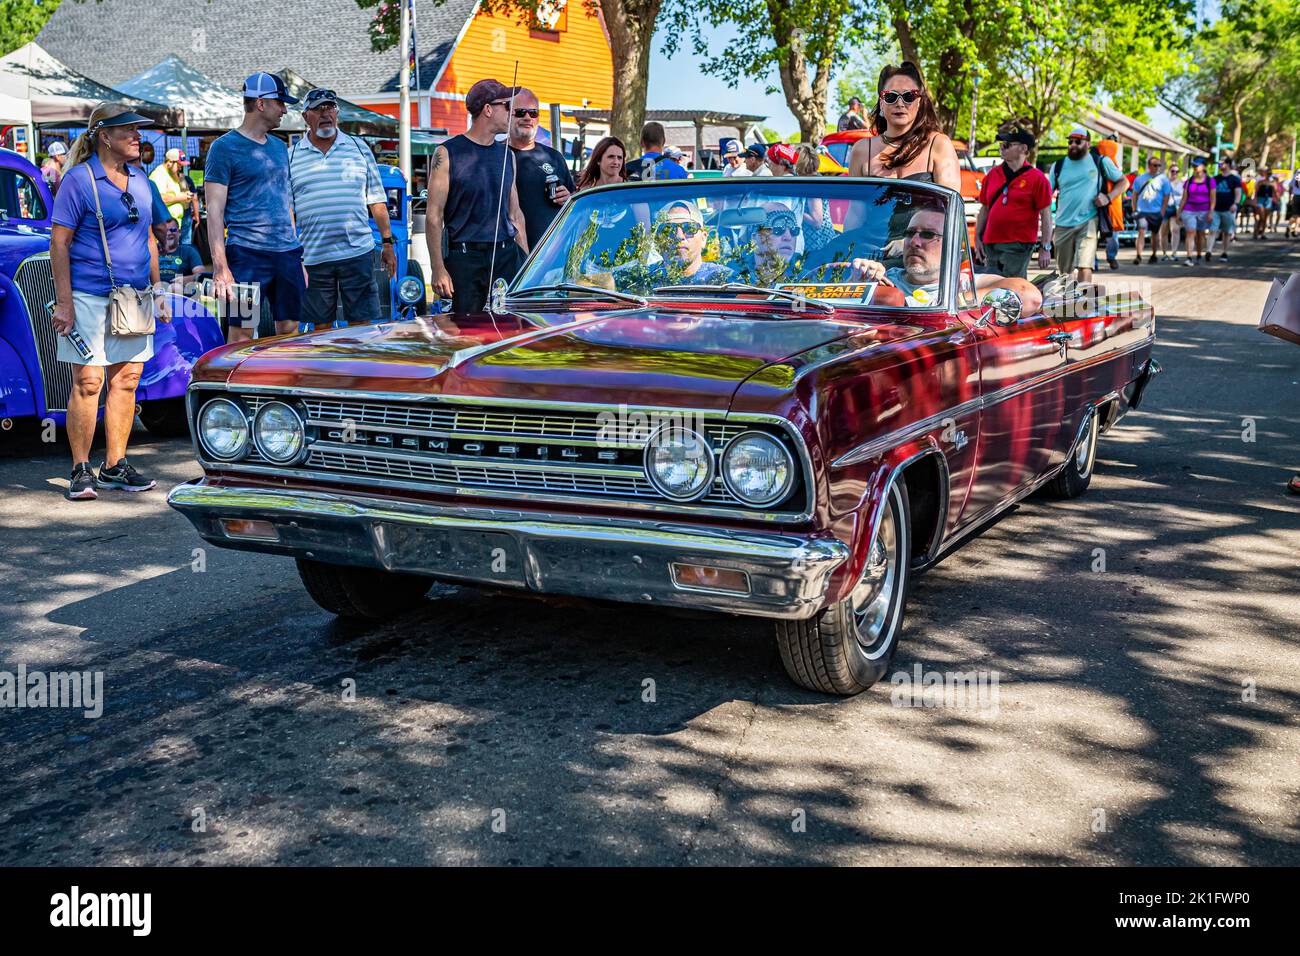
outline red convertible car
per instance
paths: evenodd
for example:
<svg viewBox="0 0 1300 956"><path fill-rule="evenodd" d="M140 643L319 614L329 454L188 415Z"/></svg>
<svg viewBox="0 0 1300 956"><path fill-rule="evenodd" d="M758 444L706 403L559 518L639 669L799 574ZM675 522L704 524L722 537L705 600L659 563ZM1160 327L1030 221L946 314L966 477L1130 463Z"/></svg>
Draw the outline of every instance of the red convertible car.
<svg viewBox="0 0 1300 956"><path fill-rule="evenodd" d="M169 499L212 544L293 557L310 596L332 613L359 618L393 616L425 600L431 579L772 619L786 670L803 687L834 694L857 694L883 677L898 644L910 581L1016 502L1041 487L1062 498L1080 495L1090 483L1098 437L1136 405L1153 372L1154 311L1139 299L1043 296L1032 285L973 273L959 195L938 186L894 180L782 177L627 184L584 191L570 201L509 288L497 285L488 312L252 341L210 352L194 369L188 402L203 477L174 488Z"/></svg>

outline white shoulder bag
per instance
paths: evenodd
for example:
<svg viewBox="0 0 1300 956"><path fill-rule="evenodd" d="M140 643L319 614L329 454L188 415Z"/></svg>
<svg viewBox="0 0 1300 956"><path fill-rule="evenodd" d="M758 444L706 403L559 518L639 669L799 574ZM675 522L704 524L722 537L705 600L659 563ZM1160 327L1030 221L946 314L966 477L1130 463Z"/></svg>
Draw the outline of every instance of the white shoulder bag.
<svg viewBox="0 0 1300 956"><path fill-rule="evenodd" d="M105 259L110 282L110 291L107 308L107 332L114 335L149 335L155 332L156 325L155 321L153 293L151 289L140 291L128 286L118 286L113 273L102 209L93 171L86 163L87 172L90 176Z"/></svg>

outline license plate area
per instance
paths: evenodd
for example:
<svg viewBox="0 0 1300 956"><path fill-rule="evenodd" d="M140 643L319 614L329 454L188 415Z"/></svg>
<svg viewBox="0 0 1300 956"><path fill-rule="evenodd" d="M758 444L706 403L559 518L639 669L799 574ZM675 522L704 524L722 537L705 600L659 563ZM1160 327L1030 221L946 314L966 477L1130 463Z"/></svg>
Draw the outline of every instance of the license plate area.
<svg viewBox="0 0 1300 956"><path fill-rule="evenodd" d="M400 524L382 523L372 527L372 536L377 556L386 570L427 574L442 577L520 587L526 586L522 552L516 540L504 533L454 529L427 528Z"/></svg>

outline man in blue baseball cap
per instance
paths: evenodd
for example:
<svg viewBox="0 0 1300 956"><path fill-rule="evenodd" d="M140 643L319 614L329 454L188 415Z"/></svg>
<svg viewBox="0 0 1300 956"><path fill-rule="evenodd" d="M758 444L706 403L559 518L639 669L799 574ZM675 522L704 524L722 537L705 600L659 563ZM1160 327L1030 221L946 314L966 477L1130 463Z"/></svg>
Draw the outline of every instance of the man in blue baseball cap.
<svg viewBox="0 0 1300 956"><path fill-rule="evenodd" d="M251 340L264 314L273 315L275 334L292 334L297 328L306 287L301 245L293 223L287 147L272 134L297 98L290 95L280 77L263 71L250 75L244 85L244 123L220 137L211 145L206 159L204 188L208 214L208 235L212 258L216 297L228 302L231 284L256 285L260 291L260 307L249 308L241 296L242 307L225 307L223 321L228 342Z"/></svg>

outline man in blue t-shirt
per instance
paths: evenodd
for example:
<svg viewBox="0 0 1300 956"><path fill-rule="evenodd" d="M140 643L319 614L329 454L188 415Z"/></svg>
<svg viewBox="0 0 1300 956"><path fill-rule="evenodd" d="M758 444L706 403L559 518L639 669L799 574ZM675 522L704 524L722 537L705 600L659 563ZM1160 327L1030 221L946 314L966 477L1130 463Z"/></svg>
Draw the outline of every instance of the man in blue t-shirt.
<svg viewBox="0 0 1300 956"><path fill-rule="evenodd" d="M1146 172L1136 177L1132 185L1137 228L1135 264L1141 265L1145 238L1148 231L1152 233L1152 248L1149 263L1156 263L1160 244L1159 231L1173 196L1173 188L1169 181L1162 173L1163 163L1160 158L1153 156L1148 159Z"/></svg>
<svg viewBox="0 0 1300 956"><path fill-rule="evenodd" d="M208 232L217 298L228 303L222 312L228 342L250 340L261 325L263 335L272 331L260 318L266 314L274 317L274 334L291 334L297 329L306 286L301 244L293 226L287 147L270 132L279 126L289 104L297 103L278 76L260 71L247 78L243 90L245 115L241 126L216 139L206 156L204 189L208 212ZM252 297L227 295L234 283L256 286L258 294Z"/></svg>
<svg viewBox="0 0 1300 956"><path fill-rule="evenodd" d="M1076 272L1079 283L1090 283L1099 235L1099 213L1127 189L1127 179L1109 157L1091 154L1090 132L1082 125L1073 127L1067 137L1068 156L1053 165L1050 180L1053 190L1058 193L1053 237L1059 271L1066 274Z"/></svg>
<svg viewBox="0 0 1300 956"><path fill-rule="evenodd" d="M640 142L643 155L626 163L627 180L634 181L671 180L688 178L688 173L677 161L664 154L666 135L663 124L652 121L643 126Z"/></svg>

